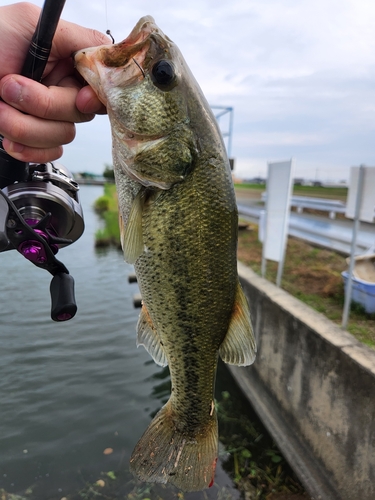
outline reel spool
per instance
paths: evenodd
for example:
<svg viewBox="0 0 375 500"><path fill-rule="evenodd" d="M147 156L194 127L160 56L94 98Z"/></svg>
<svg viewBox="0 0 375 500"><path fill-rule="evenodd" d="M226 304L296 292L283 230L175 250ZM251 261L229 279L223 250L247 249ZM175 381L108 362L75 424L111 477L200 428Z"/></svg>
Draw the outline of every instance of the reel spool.
<svg viewBox="0 0 375 500"><path fill-rule="evenodd" d="M51 214L48 227L50 233L60 238L69 240L69 243L60 243L59 248L75 241L82 235L84 228L83 215L78 195L79 187L66 167L55 162L29 166L30 176L30 182L20 182L5 187L2 191L14 204L25 221L32 227L36 226L47 214Z"/></svg>

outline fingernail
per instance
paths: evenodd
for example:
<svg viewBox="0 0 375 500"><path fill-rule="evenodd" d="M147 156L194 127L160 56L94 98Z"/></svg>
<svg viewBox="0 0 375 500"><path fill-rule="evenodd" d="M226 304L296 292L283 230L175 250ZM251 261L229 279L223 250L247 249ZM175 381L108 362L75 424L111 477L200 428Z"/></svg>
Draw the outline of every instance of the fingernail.
<svg viewBox="0 0 375 500"><path fill-rule="evenodd" d="M17 81L12 78L11 78L3 84L2 90L1 93L1 97L7 102L19 102L23 100L22 97L22 87Z"/></svg>
<svg viewBox="0 0 375 500"><path fill-rule="evenodd" d="M8 148L9 149L14 153L21 153L24 149L24 145L21 144L16 142L10 142Z"/></svg>

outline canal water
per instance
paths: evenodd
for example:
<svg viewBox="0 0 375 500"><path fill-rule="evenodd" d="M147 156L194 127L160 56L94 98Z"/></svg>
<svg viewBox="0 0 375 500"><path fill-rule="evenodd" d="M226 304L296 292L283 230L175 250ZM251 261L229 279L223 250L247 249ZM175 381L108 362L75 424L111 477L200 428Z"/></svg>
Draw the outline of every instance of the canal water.
<svg viewBox="0 0 375 500"><path fill-rule="evenodd" d="M128 470L128 461L134 446L150 421L151 417L167 398L166 381L162 369L155 365L143 348L136 349L135 329L139 311L133 308L132 297L138 290L136 285L128 283L128 276L134 269L123 261L121 252L114 250L95 250L94 245L94 233L102 224L92 209L93 203L102 193L102 186L83 186L80 191L86 226L83 236L71 246L61 250L57 256L67 267L75 280L78 311L74 319L63 323L55 323L50 318L49 274L31 265L14 250L0 255L0 489L29 498L41 500L58 500L69 497L101 477L110 478L113 471L121 471L124 488L122 498L142 487L133 480ZM185 499L239 498L238 491L234 489L228 476L219 465L214 487L204 493L186 494ZM173 494L166 491L163 499Z"/></svg>

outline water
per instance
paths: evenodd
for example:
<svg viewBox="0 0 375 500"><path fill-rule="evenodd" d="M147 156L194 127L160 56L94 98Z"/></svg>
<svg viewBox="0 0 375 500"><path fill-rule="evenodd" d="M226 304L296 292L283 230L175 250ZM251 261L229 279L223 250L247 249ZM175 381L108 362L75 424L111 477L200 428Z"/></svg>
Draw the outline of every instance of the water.
<svg viewBox="0 0 375 500"><path fill-rule="evenodd" d="M29 487L33 492L31 498L42 500L61 499L84 487L87 482L95 482L102 471L120 470L130 491L135 485L128 470L128 460L135 444L151 420L151 416L160 406L166 395L160 367L156 366L143 348L137 349L135 343L135 328L139 312L133 308L132 297L138 290L136 285L127 283L127 279L133 268L124 262L121 253L116 250L98 251L94 249L94 233L101 224L92 209L92 204L102 193L102 187L82 186L81 201L84 210L86 229L79 241L59 252L58 257L67 267L75 280L78 311L74 319L61 323L54 323L50 318L49 273L36 268L14 251L0 255L0 489L21 494ZM238 492L232 488L229 478L219 466L215 487L205 494L189 494L186 498L217 498L221 488L224 484L230 498L238 498ZM109 456L102 453L107 447L114 450Z"/></svg>

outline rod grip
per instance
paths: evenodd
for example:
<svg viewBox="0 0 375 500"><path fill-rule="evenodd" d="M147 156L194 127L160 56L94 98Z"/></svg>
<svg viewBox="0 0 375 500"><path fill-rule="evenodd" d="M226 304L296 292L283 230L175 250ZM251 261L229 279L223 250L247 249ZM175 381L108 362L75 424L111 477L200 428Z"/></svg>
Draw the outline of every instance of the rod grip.
<svg viewBox="0 0 375 500"><path fill-rule="evenodd" d="M16 159L9 155L3 148L2 141L3 143L3 138L0 134L0 189L1 189L16 182L26 182L28 175L28 163L20 161Z"/></svg>
<svg viewBox="0 0 375 500"><path fill-rule="evenodd" d="M21 73L24 76L34 80L40 82L49 56L52 45L52 41L55 33L60 16L66 0L45 0L44 5L39 18L38 23L29 48Z"/></svg>

